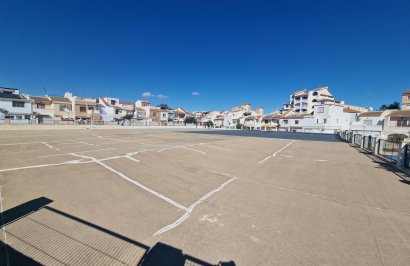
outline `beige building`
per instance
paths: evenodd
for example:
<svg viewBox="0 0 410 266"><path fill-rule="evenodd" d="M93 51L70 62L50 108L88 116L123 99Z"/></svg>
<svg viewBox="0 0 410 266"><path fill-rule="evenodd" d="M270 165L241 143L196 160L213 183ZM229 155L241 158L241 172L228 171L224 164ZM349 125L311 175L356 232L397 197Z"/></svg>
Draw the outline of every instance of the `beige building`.
<svg viewBox="0 0 410 266"><path fill-rule="evenodd" d="M54 96L50 96L49 99L51 100L52 104L51 103L53 110L54 108L54 116L62 120L69 120L73 121L75 118L75 113L73 112L72 103L70 99L69 98Z"/></svg>
<svg viewBox="0 0 410 266"><path fill-rule="evenodd" d="M410 110L410 90L409 90L402 92L402 96L401 109L404 110Z"/></svg>
<svg viewBox="0 0 410 266"><path fill-rule="evenodd" d="M44 123L44 120L53 120L56 118L53 103L49 97L33 96L27 96L28 98L29 99L33 101L33 118L36 119L36 123L40 124Z"/></svg>

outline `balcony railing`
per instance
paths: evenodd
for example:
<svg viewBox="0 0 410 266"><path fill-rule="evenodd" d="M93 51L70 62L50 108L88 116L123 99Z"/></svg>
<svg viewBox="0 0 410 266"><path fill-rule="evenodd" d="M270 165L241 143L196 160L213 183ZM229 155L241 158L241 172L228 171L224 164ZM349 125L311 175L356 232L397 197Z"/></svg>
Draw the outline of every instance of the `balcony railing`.
<svg viewBox="0 0 410 266"><path fill-rule="evenodd" d="M410 121L406 120L398 120L397 123L397 127L410 127Z"/></svg>

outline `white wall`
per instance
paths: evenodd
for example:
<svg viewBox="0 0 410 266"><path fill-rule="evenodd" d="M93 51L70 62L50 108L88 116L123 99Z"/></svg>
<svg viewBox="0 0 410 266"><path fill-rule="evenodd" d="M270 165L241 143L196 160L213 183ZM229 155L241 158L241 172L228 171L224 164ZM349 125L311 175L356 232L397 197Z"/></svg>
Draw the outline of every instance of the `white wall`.
<svg viewBox="0 0 410 266"><path fill-rule="evenodd" d="M27 115L31 115L32 113L32 101L14 99L2 98L0 100L0 108L7 110L9 114L5 114L7 115L18 114ZM13 107L12 104L13 101L24 101L24 107Z"/></svg>

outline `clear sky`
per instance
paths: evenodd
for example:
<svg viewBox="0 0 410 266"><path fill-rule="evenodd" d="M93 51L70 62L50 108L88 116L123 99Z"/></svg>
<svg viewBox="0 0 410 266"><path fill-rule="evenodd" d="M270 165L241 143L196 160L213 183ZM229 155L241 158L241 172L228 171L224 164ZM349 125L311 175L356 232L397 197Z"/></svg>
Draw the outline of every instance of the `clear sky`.
<svg viewBox="0 0 410 266"><path fill-rule="evenodd" d="M225 109L249 101L254 107L262 105L269 112L286 101L292 91L326 85L337 99L352 104L377 107L400 99L401 92L410 88L410 1L321 0L301 1L284 0L280 1L198 0L180 1L172 0L159 1L47 0L0 0L1 17L0 28L0 86L19 88L25 93L42 95L44 86L49 94L61 95L68 89L76 95L86 97L109 96L131 101L142 98L142 93L149 92L155 96L150 99L154 104L167 103L172 107L182 106L189 110L204 110Z"/></svg>

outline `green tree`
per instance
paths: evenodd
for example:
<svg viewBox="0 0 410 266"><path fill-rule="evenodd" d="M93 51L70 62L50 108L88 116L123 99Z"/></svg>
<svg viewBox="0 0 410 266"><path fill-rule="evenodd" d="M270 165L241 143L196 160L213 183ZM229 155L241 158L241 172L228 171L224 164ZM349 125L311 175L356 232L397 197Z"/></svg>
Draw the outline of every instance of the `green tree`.
<svg viewBox="0 0 410 266"><path fill-rule="evenodd" d="M123 116L122 119L123 120L130 120L134 117L133 114L127 114Z"/></svg>
<svg viewBox="0 0 410 266"><path fill-rule="evenodd" d="M399 109L400 111L400 103L396 101L394 102L393 103L388 105L384 104L378 109L381 111L383 111L393 109Z"/></svg>
<svg viewBox="0 0 410 266"><path fill-rule="evenodd" d="M236 129L242 129L243 127L243 125L242 124L238 122L236 125Z"/></svg>
<svg viewBox="0 0 410 266"><path fill-rule="evenodd" d="M197 121L195 117L185 117L184 122L185 126L187 124L197 124Z"/></svg>
<svg viewBox="0 0 410 266"><path fill-rule="evenodd" d="M214 123L211 121L207 121L206 123L205 121L205 126L208 128L210 128L214 126Z"/></svg>
<svg viewBox="0 0 410 266"><path fill-rule="evenodd" d="M156 106L158 107L162 110L174 110L171 108L166 104L160 104Z"/></svg>

